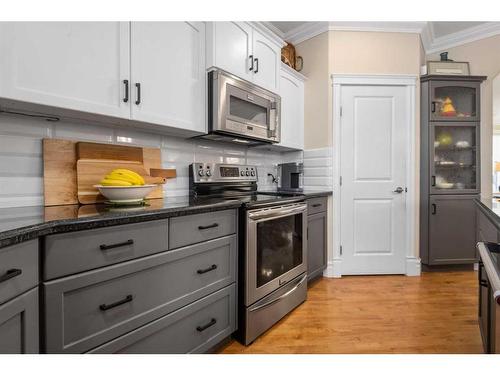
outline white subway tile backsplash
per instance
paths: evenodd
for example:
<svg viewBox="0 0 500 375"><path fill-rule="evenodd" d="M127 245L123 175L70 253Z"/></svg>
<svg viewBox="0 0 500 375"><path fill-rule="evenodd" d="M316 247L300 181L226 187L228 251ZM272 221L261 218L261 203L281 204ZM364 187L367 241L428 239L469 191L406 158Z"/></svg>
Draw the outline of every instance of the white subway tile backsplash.
<svg viewBox="0 0 500 375"><path fill-rule="evenodd" d="M333 189L333 162L332 157L333 153L331 147L318 149L305 150L303 155L304 169L304 188L308 190L314 190L318 191L323 190L329 190Z"/></svg>
<svg viewBox="0 0 500 375"><path fill-rule="evenodd" d="M162 136L126 127L86 124L63 120L55 123L42 120L0 114L0 207L15 207L43 205L43 171L42 138L61 138L96 142L135 145L147 147L161 147L163 167L177 169L177 177L168 180L164 188L165 195L169 197L185 197L189 192L189 183L188 166L194 162L210 162L234 164L250 164L258 166L258 185L260 191L275 191L277 186L267 174L277 175L277 164L292 161L301 161L304 156L302 151L292 152L282 152L266 149L252 148L225 142L216 142L199 139L185 139L173 136Z"/></svg>

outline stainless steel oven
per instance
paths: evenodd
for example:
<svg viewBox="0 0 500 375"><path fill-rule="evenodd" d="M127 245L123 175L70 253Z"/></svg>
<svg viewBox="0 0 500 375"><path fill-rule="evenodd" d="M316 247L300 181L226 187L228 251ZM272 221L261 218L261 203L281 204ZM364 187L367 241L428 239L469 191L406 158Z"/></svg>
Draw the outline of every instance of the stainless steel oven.
<svg viewBox="0 0 500 375"><path fill-rule="evenodd" d="M208 134L202 137L218 140L228 140L242 144L265 143L275 143L280 142L280 120L281 100L280 96L253 84L253 83L243 80L221 70L215 70L208 73L209 97Z"/></svg>
<svg viewBox="0 0 500 375"><path fill-rule="evenodd" d="M250 306L306 272L307 248L307 205L303 203L296 203L287 205L253 210L247 210L246 276L245 305ZM276 299L280 298L279 294Z"/></svg>

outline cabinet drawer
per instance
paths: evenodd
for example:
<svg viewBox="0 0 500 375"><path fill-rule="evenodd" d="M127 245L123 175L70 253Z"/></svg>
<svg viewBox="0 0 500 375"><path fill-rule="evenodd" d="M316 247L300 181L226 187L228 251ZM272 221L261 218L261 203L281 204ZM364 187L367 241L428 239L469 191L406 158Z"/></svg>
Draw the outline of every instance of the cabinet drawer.
<svg viewBox="0 0 500 375"><path fill-rule="evenodd" d="M38 293L38 287L31 290L11 300L0 306L0 354L35 354L39 352L39 324Z"/></svg>
<svg viewBox="0 0 500 375"><path fill-rule="evenodd" d="M233 284L206 297L142 327L90 351L90 353L110 353L143 354L197 353L202 353L230 335L236 329L236 310L235 285Z"/></svg>
<svg viewBox="0 0 500 375"><path fill-rule="evenodd" d="M196 245L166 252L50 282L44 283L46 312L46 347L48 353L69 352L73 353L86 351L150 322L234 282L236 273L237 239L235 235Z"/></svg>
<svg viewBox="0 0 500 375"><path fill-rule="evenodd" d="M37 239L30 241L0 249L0 304L36 286L39 280L38 243Z"/></svg>
<svg viewBox="0 0 500 375"><path fill-rule="evenodd" d="M44 258L45 262L44 273L44 280L51 279L113 264L167 250L168 246L168 220L161 220L125 225L52 235L46 237Z"/></svg>
<svg viewBox="0 0 500 375"><path fill-rule="evenodd" d="M312 198L307 200L308 208L308 215L315 214L321 212L323 212L327 210L327 198L325 197L319 197L317 198Z"/></svg>
<svg viewBox="0 0 500 375"><path fill-rule="evenodd" d="M169 240L170 248L175 248L208 240L236 233L236 210L228 210L172 218L170 222L170 229Z"/></svg>

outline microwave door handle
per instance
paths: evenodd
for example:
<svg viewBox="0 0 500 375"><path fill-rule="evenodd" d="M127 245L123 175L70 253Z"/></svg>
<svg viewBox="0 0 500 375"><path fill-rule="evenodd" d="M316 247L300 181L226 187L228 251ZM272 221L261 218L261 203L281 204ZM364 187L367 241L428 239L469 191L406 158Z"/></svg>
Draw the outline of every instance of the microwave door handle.
<svg viewBox="0 0 500 375"><path fill-rule="evenodd" d="M277 118L276 114L277 110L277 106L276 102L272 102L271 104L270 111L269 109L270 114L269 118L272 119L273 119L274 117L275 121L271 121L270 119L268 135L270 137L276 137L276 127L278 119ZM273 113L274 111L274 115L272 115Z"/></svg>

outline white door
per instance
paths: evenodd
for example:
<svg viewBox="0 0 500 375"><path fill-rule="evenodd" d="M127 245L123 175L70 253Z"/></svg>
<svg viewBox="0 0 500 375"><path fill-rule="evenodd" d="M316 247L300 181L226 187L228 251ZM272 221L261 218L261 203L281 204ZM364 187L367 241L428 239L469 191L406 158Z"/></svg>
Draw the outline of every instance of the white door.
<svg viewBox="0 0 500 375"><path fill-rule="evenodd" d="M279 145L284 147L296 149L303 149L304 141L304 83L281 68L280 85L281 107L281 139Z"/></svg>
<svg viewBox="0 0 500 375"><path fill-rule="evenodd" d="M342 257L342 274L405 274L406 242L406 168L409 121L409 99L406 88L402 86L341 86L341 105L342 109L340 150L341 154L340 171L342 180L340 214ZM395 192L400 187L403 192Z"/></svg>
<svg viewBox="0 0 500 375"><path fill-rule="evenodd" d="M206 129L205 97L206 89L205 51L205 24L201 22L131 22L131 64L132 118L138 120L195 132L204 133Z"/></svg>
<svg viewBox="0 0 500 375"><path fill-rule="evenodd" d="M2 22L0 26L0 41L1 61L0 68L0 97L81 111L126 118L130 116L129 102L124 102L125 92L124 80L129 80L129 23L125 22Z"/></svg>
<svg viewBox="0 0 500 375"><path fill-rule="evenodd" d="M253 31L253 47L254 67L253 71L254 75L253 82L258 85L275 93L279 92L280 67L281 61L281 48L256 30Z"/></svg>
<svg viewBox="0 0 500 375"><path fill-rule="evenodd" d="M241 78L251 81L254 76L251 70L252 64L252 58L251 54L252 46L252 28L244 22L214 22L212 25L214 34L212 42L214 45L215 51L213 64L219 68L224 70Z"/></svg>

